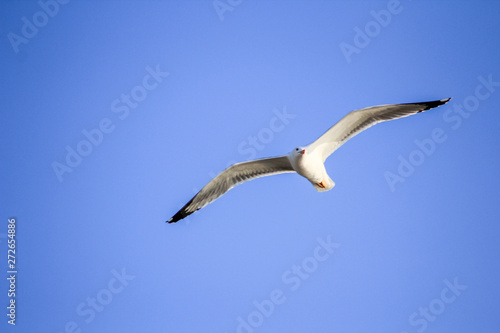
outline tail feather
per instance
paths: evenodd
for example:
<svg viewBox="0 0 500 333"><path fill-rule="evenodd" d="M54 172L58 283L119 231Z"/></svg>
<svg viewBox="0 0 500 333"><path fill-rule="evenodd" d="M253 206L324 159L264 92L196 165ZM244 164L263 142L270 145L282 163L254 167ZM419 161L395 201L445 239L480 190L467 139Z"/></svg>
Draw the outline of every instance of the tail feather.
<svg viewBox="0 0 500 333"><path fill-rule="evenodd" d="M325 180L327 184L327 187L325 188L321 187L315 183L312 182L313 185L315 189L319 192L323 192L331 190L335 185L335 184L331 178L329 177L328 176Z"/></svg>

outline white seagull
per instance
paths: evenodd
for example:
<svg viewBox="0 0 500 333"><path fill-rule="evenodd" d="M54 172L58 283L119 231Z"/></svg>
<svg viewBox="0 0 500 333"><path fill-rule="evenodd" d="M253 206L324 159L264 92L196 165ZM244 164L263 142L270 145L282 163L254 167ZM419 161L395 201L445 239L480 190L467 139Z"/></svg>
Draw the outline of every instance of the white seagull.
<svg viewBox="0 0 500 333"><path fill-rule="evenodd" d="M353 111L348 114L310 145L293 149L289 154L278 157L267 158L234 164L223 171L213 179L204 187L183 207L171 218L166 222L171 223L176 222L195 212L220 197L232 188L244 182L260 177L283 173L296 172L310 181L317 191L321 192L331 190L335 184L325 170L324 162L330 155L347 141L359 133L376 124L385 121L405 117L440 106L448 102L451 98L426 102L375 106Z"/></svg>

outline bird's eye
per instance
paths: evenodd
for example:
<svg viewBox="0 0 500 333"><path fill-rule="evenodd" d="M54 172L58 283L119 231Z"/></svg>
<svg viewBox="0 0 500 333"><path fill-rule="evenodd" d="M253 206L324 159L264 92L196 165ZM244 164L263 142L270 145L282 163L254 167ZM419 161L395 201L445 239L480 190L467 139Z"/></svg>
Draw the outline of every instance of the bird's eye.
<svg viewBox="0 0 500 333"><path fill-rule="evenodd" d="M300 149L296 148L296 152L297 151Z"/></svg>

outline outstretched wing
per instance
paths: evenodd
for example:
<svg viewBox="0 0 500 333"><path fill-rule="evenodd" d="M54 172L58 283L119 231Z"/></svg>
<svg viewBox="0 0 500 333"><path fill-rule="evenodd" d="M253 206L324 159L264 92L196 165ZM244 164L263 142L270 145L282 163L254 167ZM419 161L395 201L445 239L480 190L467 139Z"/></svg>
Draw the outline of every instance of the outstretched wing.
<svg viewBox="0 0 500 333"><path fill-rule="evenodd" d="M353 111L348 114L328 130L319 138L306 148L311 151L318 149L321 154L324 161L336 150L351 138L370 127L378 123L385 121L409 116L423 111L428 110L447 103L451 98L428 102L384 105L371 107Z"/></svg>
<svg viewBox="0 0 500 333"><path fill-rule="evenodd" d="M242 183L256 178L280 173L295 172L287 156L262 159L239 163L233 165L227 168L213 179L170 219L166 222L171 223L177 222L182 219L212 202L224 194L235 186Z"/></svg>

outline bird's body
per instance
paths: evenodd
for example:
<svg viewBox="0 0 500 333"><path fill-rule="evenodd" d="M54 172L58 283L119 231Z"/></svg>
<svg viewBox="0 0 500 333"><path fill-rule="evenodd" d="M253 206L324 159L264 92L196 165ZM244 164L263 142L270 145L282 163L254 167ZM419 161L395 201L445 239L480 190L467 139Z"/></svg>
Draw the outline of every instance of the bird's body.
<svg viewBox="0 0 500 333"><path fill-rule="evenodd" d="M306 147L304 148L297 148L287 155L295 172L309 180L318 191L326 191L332 189L335 185L328 175L323 162L320 149L314 150L307 149L310 147Z"/></svg>
<svg viewBox="0 0 500 333"><path fill-rule="evenodd" d="M441 100L427 102L399 104L376 106L350 112L315 141L306 147L297 147L288 154L280 157L267 158L234 164L222 172L213 179L167 222L172 223L182 219L217 199L236 185L255 178L282 173L291 173L295 172L304 177L311 182L317 191L321 192L331 190L335 185L325 169L324 162L333 152L354 136L366 129L380 122L404 117L424 111L444 104L451 99L450 98Z"/></svg>

